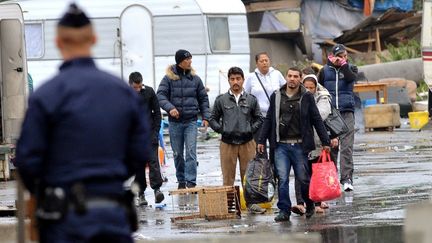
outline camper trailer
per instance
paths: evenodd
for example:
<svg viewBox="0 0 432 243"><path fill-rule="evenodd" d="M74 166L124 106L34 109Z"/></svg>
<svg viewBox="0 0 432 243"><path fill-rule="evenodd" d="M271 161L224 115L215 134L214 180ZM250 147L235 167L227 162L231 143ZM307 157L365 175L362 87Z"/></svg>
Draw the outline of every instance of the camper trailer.
<svg viewBox="0 0 432 243"><path fill-rule="evenodd" d="M1 118L0 129L0 178L5 180L10 178L9 169L10 167L9 160L13 151L14 145L18 138L22 121L24 117L28 93L27 80L26 54L24 40L24 25L22 13L18 4L0 4L0 101L0 114Z"/></svg>
<svg viewBox="0 0 432 243"><path fill-rule="evenodd" d="M24 34L23 19L20 7L16 4L8 4L6 5L0 5L0 79L1 84L0 88L1 100L0 106L1 112L1 127L0 131L2 144L9 143L14 143L18 139L21 123L24 116L28 93L27 82L27 77L26 54L24 42Z"/></svg>
<svg viewBox="0 0 432 243"><path fill-rule="evenodd" d="M120 0L75 0L83 8L92 20L98 37L98 43L93 49L93 54L99 67L117 75L126 80L131 72L138 71L143 74L145 84L157 88L164 75L168 65L175 63L174 54L179 49L187 49L193 54L193 67L209 89L209 98L212 104L218 94L226 92L229 86L226 77L226 73L231 66L240 66L245 72L249 72L249 41L245 8L241 0ZM34 81L35 90L50 77L56 73L61 62L61 58L54 41L56 24L71 0L21 0L11 1L19 4L23 11L25 26L25 37L27 49L28 69Z"/></svg>

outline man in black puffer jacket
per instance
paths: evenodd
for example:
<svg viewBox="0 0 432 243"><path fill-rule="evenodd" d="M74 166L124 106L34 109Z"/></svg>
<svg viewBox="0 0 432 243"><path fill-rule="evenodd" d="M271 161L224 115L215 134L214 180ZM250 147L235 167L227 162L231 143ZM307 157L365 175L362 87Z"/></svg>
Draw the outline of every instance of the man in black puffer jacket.
<svg viewBox="0 0 432 243"><path fill-rule="evenodd" d="M197 123L198 115L202 115L203 125L207 127L210 114L208 96L204 86L199 76L197 76L191 66L192 61L192 57L191 53L185 50L178 50L175 55L176 64L168 66L166 73L159 86L157 93L158 98L161 108L169 114L169 130L171 146L173 151L175 167L176 167L176 175L178 182L178 189L191 188L196 187L197 165L196 153ZM186 156L184 156L184 146L186 146Z"/></svg>

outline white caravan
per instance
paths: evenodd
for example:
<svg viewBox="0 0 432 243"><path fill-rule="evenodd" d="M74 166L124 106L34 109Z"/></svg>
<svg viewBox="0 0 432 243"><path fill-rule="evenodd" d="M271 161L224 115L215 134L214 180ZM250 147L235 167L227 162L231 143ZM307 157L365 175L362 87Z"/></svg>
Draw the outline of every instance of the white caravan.
<svg viewBox="0 0 432 243"><path fill-rule="evenodd" d="M211 104L218 94L226 92L229 86L226 77L226 73L231 66L238 66L248 73L250 55L247 22L245 8L241 0L75 0L91 18L98 36L98 43L93 49L93 54L99 67L117 75L126 80L131 72L138 71L142 73L144 78L144 83L157 89L168 65L175 63L174 54L179 49L189 50L193 56L193 67L209 89L209 97ZM21 6L24 17L29 72L33 79L35 89L57 72L61 59L54 42L56 24L71 0L21 0L16 2Z"/></svg>
<svg viewBox="0 0 432 243"><path fill-rule="evenodd" d="M27 82L27 76L26 55L24 37L24 23L22 13L18 4L0 4L0 94L1 100L0 107L1 113L0 144L0 155L2 156L8 152L9 148L8 144L13 144L18 139L22 121L24 117L28 93ZM3 166L3 173L7 170ZM5 179L9 176L2 175ZM1 159L2 167L4 159Z"/></svg>

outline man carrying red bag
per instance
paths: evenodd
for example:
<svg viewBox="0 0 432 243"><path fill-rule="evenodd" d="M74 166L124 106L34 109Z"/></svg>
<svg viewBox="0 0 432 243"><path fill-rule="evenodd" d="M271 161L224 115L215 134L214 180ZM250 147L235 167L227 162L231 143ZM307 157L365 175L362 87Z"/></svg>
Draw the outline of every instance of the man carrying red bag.
<svg viewBox="0 0 432 243"><path fill-rule="evenodd" d="M258 151L264 153L264 145L267 139L268 139L274 155L275 173L278 180L278 203L279 213L275 218L276 222L289 221L291 212L291 204L289 190L289 176L291 167L293 167L296 179L300 181L302 194L306 204L306 218L312 217L315 211L314 203L309 197L310 167L308 161L308 153L315 149L314 136L313 128L315 128L325 150L330 151L330 140L325 127L315 103L313 95L300 85L301 79L301 70L295 67L290 67L286 75L287 83L279 89L274 92L270 98L270 106L265 119L259 140Z"/></svg>

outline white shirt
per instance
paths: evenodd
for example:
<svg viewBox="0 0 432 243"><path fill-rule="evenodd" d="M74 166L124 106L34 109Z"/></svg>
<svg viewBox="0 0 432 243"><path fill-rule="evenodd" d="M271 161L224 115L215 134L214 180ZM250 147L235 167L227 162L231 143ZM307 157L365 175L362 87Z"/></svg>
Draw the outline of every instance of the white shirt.
<svg viewBox="0 0 432 243"><path fill-rule="evenodd" d="M238 105L239 99L242 94L243 96L244 90L241 90L243 91L239 94L234 94L231 90L230 88L229 93L229 94L234 96L236 101L237 106Z"/></svg>
<svg viewBox="0 0 432 243"><path fill-rule="evenodd" d="M245 91L253 95L257 98L260 108L262 115L265 117L270 104L269 100L262 86L254 73L257 73L263 85L264 86L269 98L273 93L273 92L283 86L287 82L281 73L281 72L277 70L270 66L268 73L264 75L256 68L254 72L250 73L246 79L243 86Z"/></svg>

